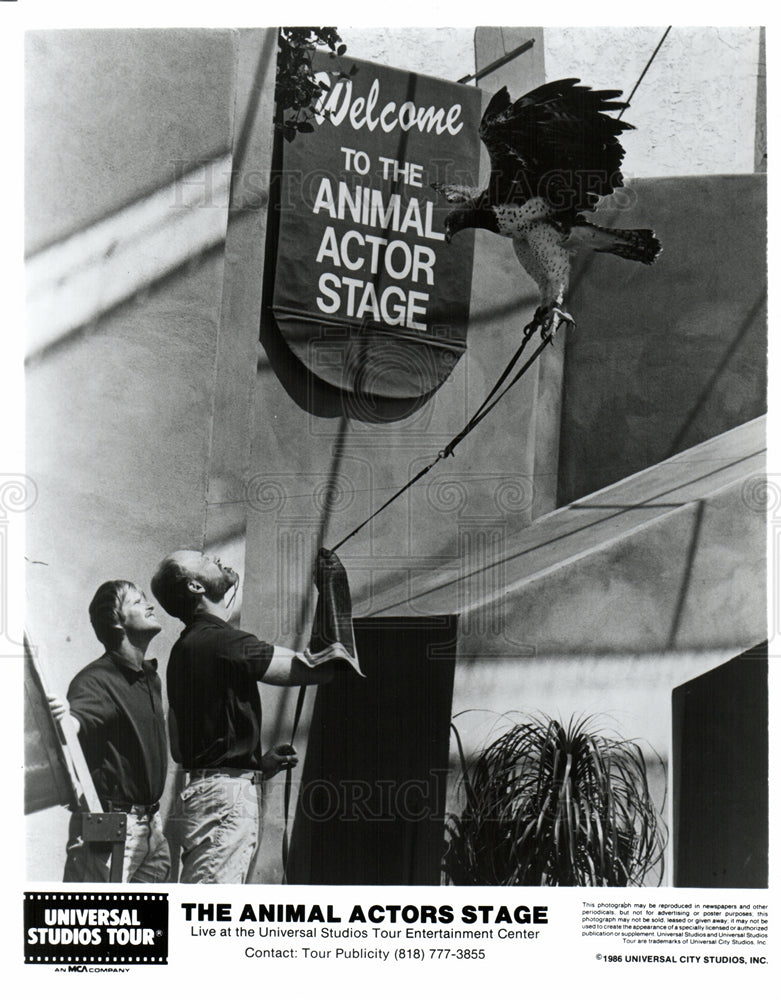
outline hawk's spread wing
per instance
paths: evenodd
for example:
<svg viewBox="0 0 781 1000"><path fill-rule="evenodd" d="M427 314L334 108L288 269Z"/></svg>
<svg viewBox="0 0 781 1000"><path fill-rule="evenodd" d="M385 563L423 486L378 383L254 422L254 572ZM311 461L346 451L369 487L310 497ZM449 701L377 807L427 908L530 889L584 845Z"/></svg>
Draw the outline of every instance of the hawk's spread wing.
<svg viewBox="0 0 781 1000"><path fill-rule="evenodd" d="M532 197L542 196L559 215L566 216L593 209L599 197L608 194L623 183L620 167L625 152L617 137L624 131L634 127L606 114L621 109L626 105L615 101L621 91L594 91L571 78L545 84L513 102L505 86L491 99L481 121L480 135L491 156L491 175L486 195L488 205L521 204Z"/></svg>

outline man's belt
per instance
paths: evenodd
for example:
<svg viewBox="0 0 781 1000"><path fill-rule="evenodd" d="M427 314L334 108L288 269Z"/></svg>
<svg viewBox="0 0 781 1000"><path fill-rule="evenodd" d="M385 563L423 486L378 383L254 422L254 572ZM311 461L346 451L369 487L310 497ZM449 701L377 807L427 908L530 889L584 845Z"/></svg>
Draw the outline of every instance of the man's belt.
<svg viewBox="0 0 781 1000"><path fill-rule="evenodd" d="M160 806L159 802L147 805L110 800L107 803L107 812L118 812L131 813L138 816L147 815L151 817L159 810Z"/></svg>
<svg viewBox="0 0 781 1000"><path fill-rule="evenodd" d="M228 767L216 767L214 768L184 768L190 777L190 781L213 777L214 776L224 776L248 780L255 784L259 783L263 781L263 772L246 768Z"/></svg>

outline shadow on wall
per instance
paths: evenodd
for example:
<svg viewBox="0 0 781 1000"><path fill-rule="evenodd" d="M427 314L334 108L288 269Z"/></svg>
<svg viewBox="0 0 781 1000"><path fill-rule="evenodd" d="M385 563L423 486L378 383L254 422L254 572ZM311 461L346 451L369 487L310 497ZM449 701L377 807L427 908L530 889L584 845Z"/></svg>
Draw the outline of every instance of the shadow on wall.
<svg viewBox="0 0 781 1000"><path fill-rule="evenodd" d="M276 32L267 30L256 57L252 85L242 120L234 123L230 110L234 92L237 33L180 31L152 32L32 32L28 40L28 89L26 115L28 149L36 154L27 163L28 305L28 356L34 360L81 337L123 305L142 300L205 260L224 253L229 207L231 218L266 209L269 177L241 173L259 116L258 109L275 56ZM215 73L207 96L197 76L205 63ZM115 138L115 122L120 115L128 134L119 154ZM69 86L64 90L57 85L58 74L67 75ZM86 118L91 123L87 137L81 124ZM188 107L198 125L185 119ZM157 98L150 113L150 89Z"/></svg>
<svg viewBox="0 0 781 1000"><path fill-rule="evenodd" d="M654 179L632 182L632 204L626 210L600 214L600 224L624 228L652 225L663 245L663 254L652 268L629 265L608 255L588 260L586 273L576 273L569 304L579 326L567 333L562 412L558 505L564 505L763 414L766 409L766 179L762 174Z"/></svg>
<svg viewBox="0 0 781 1000"><path fill-rule="evenodd" d="M437 391L439 386L419 396L396 398L377 395L358 386L352 393L330 384L309 370L290 348L280 332L270 309L264 309L260 333L260 340L275 375L293 402L304 411L318 417L343 417L371 423L390 423L409 417L422 408ZM349 339L345 331L337 331L330 339L323 338L323 348L344 351L348 345L353 349L356 342ZM411 378L417 373L421 363L427 369L426 361L417 355L410 359L410 368L403 364L398 372L401 379ZM370 384L372 380L372 370L359 367L357 381ZM387 371L383 357L375 357L373 364L382 366L384 375ZM399 360L398 352L392 351L391 360ZM265 366L265 359L259 359L259 369ZM360 355L360 344L356 349Z"/></svg>

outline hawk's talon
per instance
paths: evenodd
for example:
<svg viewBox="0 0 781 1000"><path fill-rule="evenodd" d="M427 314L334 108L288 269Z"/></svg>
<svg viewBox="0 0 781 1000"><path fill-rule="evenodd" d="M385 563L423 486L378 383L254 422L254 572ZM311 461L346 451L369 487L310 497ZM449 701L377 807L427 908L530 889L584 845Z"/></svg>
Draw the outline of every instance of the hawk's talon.
<svg viewBox="0 0 781 1000"><path fill-rule="evenodd" d="M523 329L524 335L526 339L530 338L536 330L540 329L543 325L543 320L545 312L544 307L540 306L535 311L533 318Z"/></svg>
<svg viewBox="0 0 781 1000"><path fill-rule="evenodd" d="M565 323L573 329L576 325L574 318L562 309L554 305L555 306L541 307L538 311L542 314L538 325L541 327L541 335L543 338L548 337L552 340L562 323Z"/></svg>
<svg viewBox="0 0 781 1000"><path fill-rule="evenodd" d="M574 329L576 325L574 318L558 306L541 306L536 309L533 318L523 329L525 339L529 338L539 329L542 340L548 339L552 340L561 325L565 323Z"/></svg>

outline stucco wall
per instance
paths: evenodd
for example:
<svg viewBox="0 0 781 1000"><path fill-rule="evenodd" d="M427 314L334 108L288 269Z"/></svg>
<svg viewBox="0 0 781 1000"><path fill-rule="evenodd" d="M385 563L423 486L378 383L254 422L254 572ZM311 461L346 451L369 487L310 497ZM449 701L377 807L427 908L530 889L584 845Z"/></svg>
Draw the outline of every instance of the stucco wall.
<svg viewBox="0 0 781 1000"><path fill-rule="evenodd" d="M637 130L624 136L627 177L650 177L753 172L759 40L759 27L695 27L673 26L625 115ZM543 48L546 80L576 76L592 87L619 89L628 97L662 35L664 27L644 26L557 27L534 28L340 29L350 54L456 80L475 71L474 31L492 39L491 59L513 49L523 36L536 36L535 49L503 67L495 76L496 85L507 83L514 97L526 91L524 63L538 59ZM490 90L491 80L479 83Z"/></svg>
<svg viewBox="0 0 781 1000"><path fill-rule="evenodd" d="M637 130L621 137L627 152L625 167L629 177L655 177L694 174L751 173L754 169L754 144L759 42L758 27L689 27L673 26L624 116ZM662 36L664 27L554 27L545 29L546 76L551 80L575 75L593 87L621 89L627 98Z"/></svg>
<svg viewBox="0 0 781 1000"><path fill-rule="evenodd" d="M425 73L449 80L457 80L474 72L474 50L473 46L474 28L466 27L354 27L348 25L339 27L340 34L347 47L346 61L351 56L378 62L415 72Z"/></svg>

